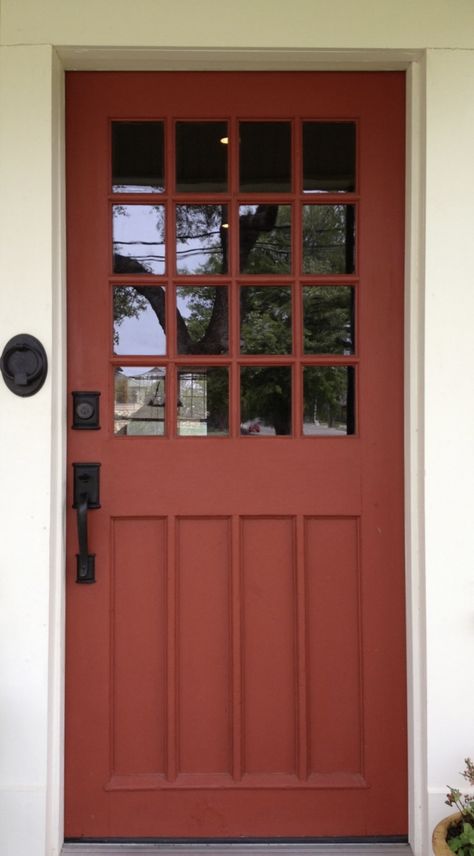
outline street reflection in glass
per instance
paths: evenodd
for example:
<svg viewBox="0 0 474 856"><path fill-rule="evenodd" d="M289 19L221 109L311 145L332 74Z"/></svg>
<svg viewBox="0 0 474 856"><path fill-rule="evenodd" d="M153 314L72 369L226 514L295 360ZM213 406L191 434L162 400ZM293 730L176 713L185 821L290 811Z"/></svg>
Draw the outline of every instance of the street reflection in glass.
<svg viewBox="0 0 474 856"><path fill-rule="evenodd" d="M240 206L239 215L240 243L240 272L252 274L271 274L288 273L291 269L291 206L287 205L260 204Z"/></svg>
<svg viewBox="0 0 474 856"><path fill-rule="evenodd" d="M303 189L305 193L320 193L324 192L343 193L354 191L355 187L355 124L350 122L303 122Z"/></svg>
<svg viewBox="0 0 474 856"><path fill-rule="evenodd" d="M156 193L164 191L164 169L163 165L164 135L163 122L112 122L112 180L114 193Z"/></svg>
<svg viewBox="0 0 474 856"><path fill-rule="evenodd" d="M179 354L223 354L228 353L228 286L223 286L185 286L176 288L177 314L177 348Z"/></svg>
<svg viewBox="0 0 474 856"><path fill-rule="evenodd" d="M239 127L240 145L240 190L246 192L286 192L291 190L291 127L289 122L241 122Z"/></svg>
<svg viewBox="0 0 474 856"><path fill-rule="evenodd" d="M165 206L139 205L113 205L113 242L114 262L113 267L114 273L123 274L163 274L165 270Z"/></svg>
<svg viewBox="0 0 474 856"><path fill-rule="evenodd" d="M221 192L227 190L227 163L228 145L223 144L221 140L227 137L227 122L178 122L176 126L176 188L178 192L198 193L205 192Z"/></svg>
<svg viewBox="0 0 474 856"><path fill-rule="evenodd" d="M291 434L291 368L287 366L274 366L270 367L256 366L241 367L241 387L240 391L241 407L241 434L256 437L260 437Z"/></svg>
<svg viewBox="0 0 474 856"><path fill-rule="evenodd" d="M240 348L242 353L251 354L282 354L291 353L292 347L291 322L291 287L252 287L248 286L240 288Z"/></svg>
<svg viewBox="0 0 474 856"><path fill-rule="evenodd" d="M303 210L303 273L330 274L352 273L354 269L354 206L344 205L304 205Z"/></svg>
<svg viewBox="0 0 474 856"><path fill-rule="evenodd" d="M113 350L115 354L137 355L141 354L160 355L166 354L165 288L160 286L120 286L114 288L113 294L114 306Z"/></svg>
<svg viewBox="0 0 474 856"><path fill-rule="evenodd" d="M178 274L217 274L226 273L228 268L227 252L228 230L227 205L176 205L176 236L177 242L176 253Z"/></svg>
<svg viewBox="0 0 474 856"><path fill-rule="evenodd" d="M303 424L303 433L310 436L333 435L349 435L355 433L355 376L353 367L341 366L312 366L303 368L304 401Z"/></svg>
<svg viewBox="0 0 474 856"><path fill-rule="evenodd" d="M303 293L304 354L354 354L354 288L345 286L304 286Z"/></svg>
<svg viewBox="0 0 474 856"><path fill-rule="evenodd" d="M115 371L115 390L114 431L115 435L148 435L163 436L165 432L164 422L165 416L165 367L147 367L118 367Z"/></svg>
<svg viewBox="0 0 474 856"><path fill-rule="evenodd" d="M178 369L178 393L177 432L179 436L224 436L228 434L228 369L224 367L191 367Z"/></svg>

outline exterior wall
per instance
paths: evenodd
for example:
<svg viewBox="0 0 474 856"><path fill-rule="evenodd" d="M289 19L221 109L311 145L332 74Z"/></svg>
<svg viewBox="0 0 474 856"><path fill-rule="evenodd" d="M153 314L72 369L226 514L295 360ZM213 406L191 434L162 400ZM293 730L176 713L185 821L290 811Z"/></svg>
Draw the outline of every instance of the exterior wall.
<svg viewBox="0 0 474 856"><path fill-rule="evenodd" d="M61 846L61 748L62 744L64 431L65 427L62 103L63 67L103 68L282 67L307 68L368 68L409 67L409 110L407 254L407 573L409 641L412 845L417 856L429 854L429 829L444 812L445 782L452 783L466 753L474 754L471 711L474 707L474 683L470 680L473 647L472 494L474 396L471 391L474 243L472 140L474 136L474 5L465 0L294 0L289 20L287 4L265 0L200 0L198 11L194 0L83 0L82 4L51 0L0 0L0 239L1 243L0 348L17 332L31 332L44 342L50 362L49 378L38 396L18 399L0 381L0 518L2 522L0 660L2 699L0 705L0 851L3 856L54 856ZM451 669L460 680L446 678Z"/></svg>

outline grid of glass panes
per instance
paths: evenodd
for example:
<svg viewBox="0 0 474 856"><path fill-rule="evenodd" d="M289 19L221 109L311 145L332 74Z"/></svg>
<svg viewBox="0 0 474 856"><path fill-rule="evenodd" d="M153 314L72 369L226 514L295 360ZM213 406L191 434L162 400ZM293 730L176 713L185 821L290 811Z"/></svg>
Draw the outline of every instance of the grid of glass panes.
<svg viewBox="0 0 474 856"><path fill-rule="evenodd" d="M111 286L113 298L112 363L115 376L114 432L123 435L243 437L308 436L345 436L356 432L357 363L356 340L357 303L356 238L356 126L354 122L292 121L180 121L112 122L112 192L110 196L113 246Z"/></svg>

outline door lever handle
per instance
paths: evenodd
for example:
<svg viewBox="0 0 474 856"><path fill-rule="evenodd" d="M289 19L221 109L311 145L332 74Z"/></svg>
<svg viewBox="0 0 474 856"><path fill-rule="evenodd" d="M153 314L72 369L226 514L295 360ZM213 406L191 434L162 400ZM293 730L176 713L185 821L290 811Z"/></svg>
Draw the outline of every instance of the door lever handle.
<svg viewBox="0 0 474 856"><path fill-rule="evenodd" d="M99 478L100 464L92 463L74 463L74 498L73 507L77 509L77 523L79 552L77 556L77 583L95 583L95 554L89 553L88 540L88 522L87 517L88 509L95 509L100 507L100 489Z"/></svg>

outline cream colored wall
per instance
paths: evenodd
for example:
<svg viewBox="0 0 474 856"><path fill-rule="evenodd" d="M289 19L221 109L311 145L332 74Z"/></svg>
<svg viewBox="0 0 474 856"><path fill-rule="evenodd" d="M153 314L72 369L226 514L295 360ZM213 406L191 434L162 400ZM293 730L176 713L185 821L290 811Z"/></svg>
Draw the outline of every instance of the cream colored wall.
<svg viewBox="0 0 474 856"><path fill-rule="evenodd" d="M471 48L474 29L474 4L469 0L294 0L290 3L277 0L110 0L2 0L2 37L7 44L114 45L179 47L276 48L360 49L445 47Z"/></svg>
<svg viewBox="0 0 474 856"><path fill-rule="evenodd" d="M99 68L288 67L297 68L408 67L409 88L407 264L407 566L410 720L411 839L416 856L429 854L428 829L443 812L444 787L473 748L474 681L469 682L474 644L473 504L472 427L474 423L472 320L474 313L474 227L472 142L474 135L474 4L469 0L296 0L291 4L267 0L134 0L0 0L0 351L11 334L31 331L45 343L52 369L44 388L33 399L16 399L0 381L0 519L2 528L0 590L2 621L0 632L0 853L4 856L54 856L61 843L61 751L62 743L64 434L65 420L64 367L62 92L63 67ZM467 679L447 685L446 674L453 668Z"/></svg>

